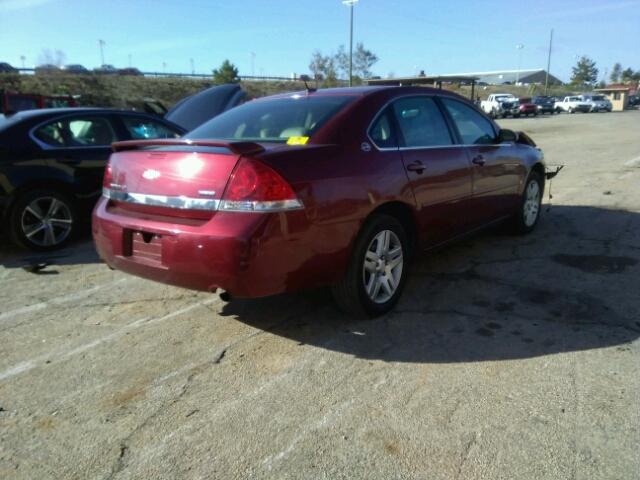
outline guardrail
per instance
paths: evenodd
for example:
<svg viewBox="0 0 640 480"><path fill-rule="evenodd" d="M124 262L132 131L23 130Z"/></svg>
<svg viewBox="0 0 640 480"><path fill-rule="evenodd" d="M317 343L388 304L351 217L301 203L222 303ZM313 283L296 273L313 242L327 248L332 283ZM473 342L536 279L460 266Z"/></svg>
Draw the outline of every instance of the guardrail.
<svg viewBox="0 0 640 480"><path fill-rule="evenodd" d="M195 73L156 72L140 72L141 75L113 72L99 72L95 71L77 72L62 70L50 70L50 73L55 74L78 75L108 75L131 76L142 76L155 78L170 77L204 79L209 79L213 80L213 73ZM289 81L302 82L298 76L267 76L245 75L238 75L240 81ZM19 73L30 74L36 74L36 68L17 68ZM337 80L338 85L348 85L348 80ZM49 73L49 71L43 70L43 72ZM315 83L314 81L309 83Z"/></svg>

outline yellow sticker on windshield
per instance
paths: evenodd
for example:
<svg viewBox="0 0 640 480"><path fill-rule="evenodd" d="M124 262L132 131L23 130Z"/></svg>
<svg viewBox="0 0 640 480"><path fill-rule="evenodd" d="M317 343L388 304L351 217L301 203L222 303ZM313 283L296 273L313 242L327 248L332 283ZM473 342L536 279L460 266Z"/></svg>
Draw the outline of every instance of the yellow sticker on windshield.
<svg viewBox="0 0 640 480"><path fill-rule="evenodd" d="M304 145L308 142L309 138L310 137L304 136L292 136L287 139L287 144L290 145Z"/></svg>

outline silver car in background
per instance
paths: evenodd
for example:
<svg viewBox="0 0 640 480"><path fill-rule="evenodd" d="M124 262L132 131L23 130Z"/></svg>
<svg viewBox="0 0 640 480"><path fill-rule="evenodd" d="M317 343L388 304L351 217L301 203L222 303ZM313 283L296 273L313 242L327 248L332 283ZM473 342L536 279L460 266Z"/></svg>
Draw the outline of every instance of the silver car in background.
<svg viewBox="0 0 640 480"><path fill-rule="evenodd" d="M583 102L590 104L591 107L590 112L598 112L603 111L612 112L612 104L605 95L599 94L586 94L581 96Z"/></svg>

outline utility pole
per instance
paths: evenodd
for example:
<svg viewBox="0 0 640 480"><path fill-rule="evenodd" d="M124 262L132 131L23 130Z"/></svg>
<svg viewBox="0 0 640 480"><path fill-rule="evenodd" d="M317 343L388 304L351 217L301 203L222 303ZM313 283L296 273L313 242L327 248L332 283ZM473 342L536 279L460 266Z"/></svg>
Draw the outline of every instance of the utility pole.
<svg viewBox="0 0 640 480"><path fill-rule="evenodd" d="M162 62L163 73L166 73L166 69L167 65L165 61Z"/></svg>
<svg viewBox="0 0 640 480"><path fill-rule="evenodd" d="M518 85L520 76L521 63L522 59L522 51L524 47L524 45L522 44L518 44L517 43L516 48L518 51L518 69L516 73L516 79L515 84Z"/></svg>
<svg viewBox="0 0 640 480"><path fill-rule="evenodd" d="M25 65L26 57L25 55L21 55L20 58L23 70L25 68L27 67Z"/></svg>
<svg viewBox="0 0 640 480"><path fill-rule="evenodd" d="M350 41L349 50L349 87L351 87L353 78L352 72L353 70L353 14L354 6L359 0L342 0L342 4L349 6L350 10L350 38L349 43Z"/></svg>
<svg viewBox="0 0 640 480"><path fill-rule="evenodd" d="M549 73L551 61L552 46L553 38L553 29L551 29L549 46L548 53L548 57L546 74L545 83L545 88L544 93L546 97L548 90L549 77L550 73Z"/></svg>
<svg viewBox="0 0 640 480"><path fill-rule="evenodd" d="M106 64L105 63L104 52L104 47L106 43L104 40L100 39L98 41L100 51L101 61L101 66Z"/></svg>
<svg viewBox="0 0 640 480"><path fill-rule="evenodd" d="M194 59L192 58L190 58L190 63L192 76L193 74L194 76L195 72Z"/></svg>

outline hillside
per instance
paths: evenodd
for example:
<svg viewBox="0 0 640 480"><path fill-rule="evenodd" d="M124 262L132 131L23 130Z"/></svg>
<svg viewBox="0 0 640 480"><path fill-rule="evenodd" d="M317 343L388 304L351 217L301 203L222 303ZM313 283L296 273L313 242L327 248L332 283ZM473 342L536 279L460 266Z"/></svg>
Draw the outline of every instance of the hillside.
<svg viewBox="0 0 640 480"><path fill-rule="evenodd" d="M144 98L151 98L162 102L168 108L184 97L214 85L212 80L171 77L160 78L110 75L66 75L62 74L40 75L24 75L0 73L0 90L48 95L76 95L81 106L93 106L141 109ZM301 82L268 82L245 82L241 84L252 98L282 92L301 89Z"/></svg>
<svg viewBox="0 0 640 480"><path fill-rule="evenodd" d="M56 73L48 75L23 75L1 73L0 78L0 90L48 95L59 94L78 96L79 105L93 106L142 109L143 99L150 98L161 102L168 107L187 96L214 85L212 80L186 78L182 77L165 77L161 78L111 75L68 75ZM283 92L302 89L302 83L295 82L251 81L242 83L243 88L247 91L250 97L258 97ZM529 86L498 86L476 87L476 94L483 100L491 93L499 92L512 93L518 96L528 96L542 93L543 87ZM444 86L467 97L470 95L470 87ZM548 92L552 94L564 94L567 90L563 87L557 87Z"/></svg>

